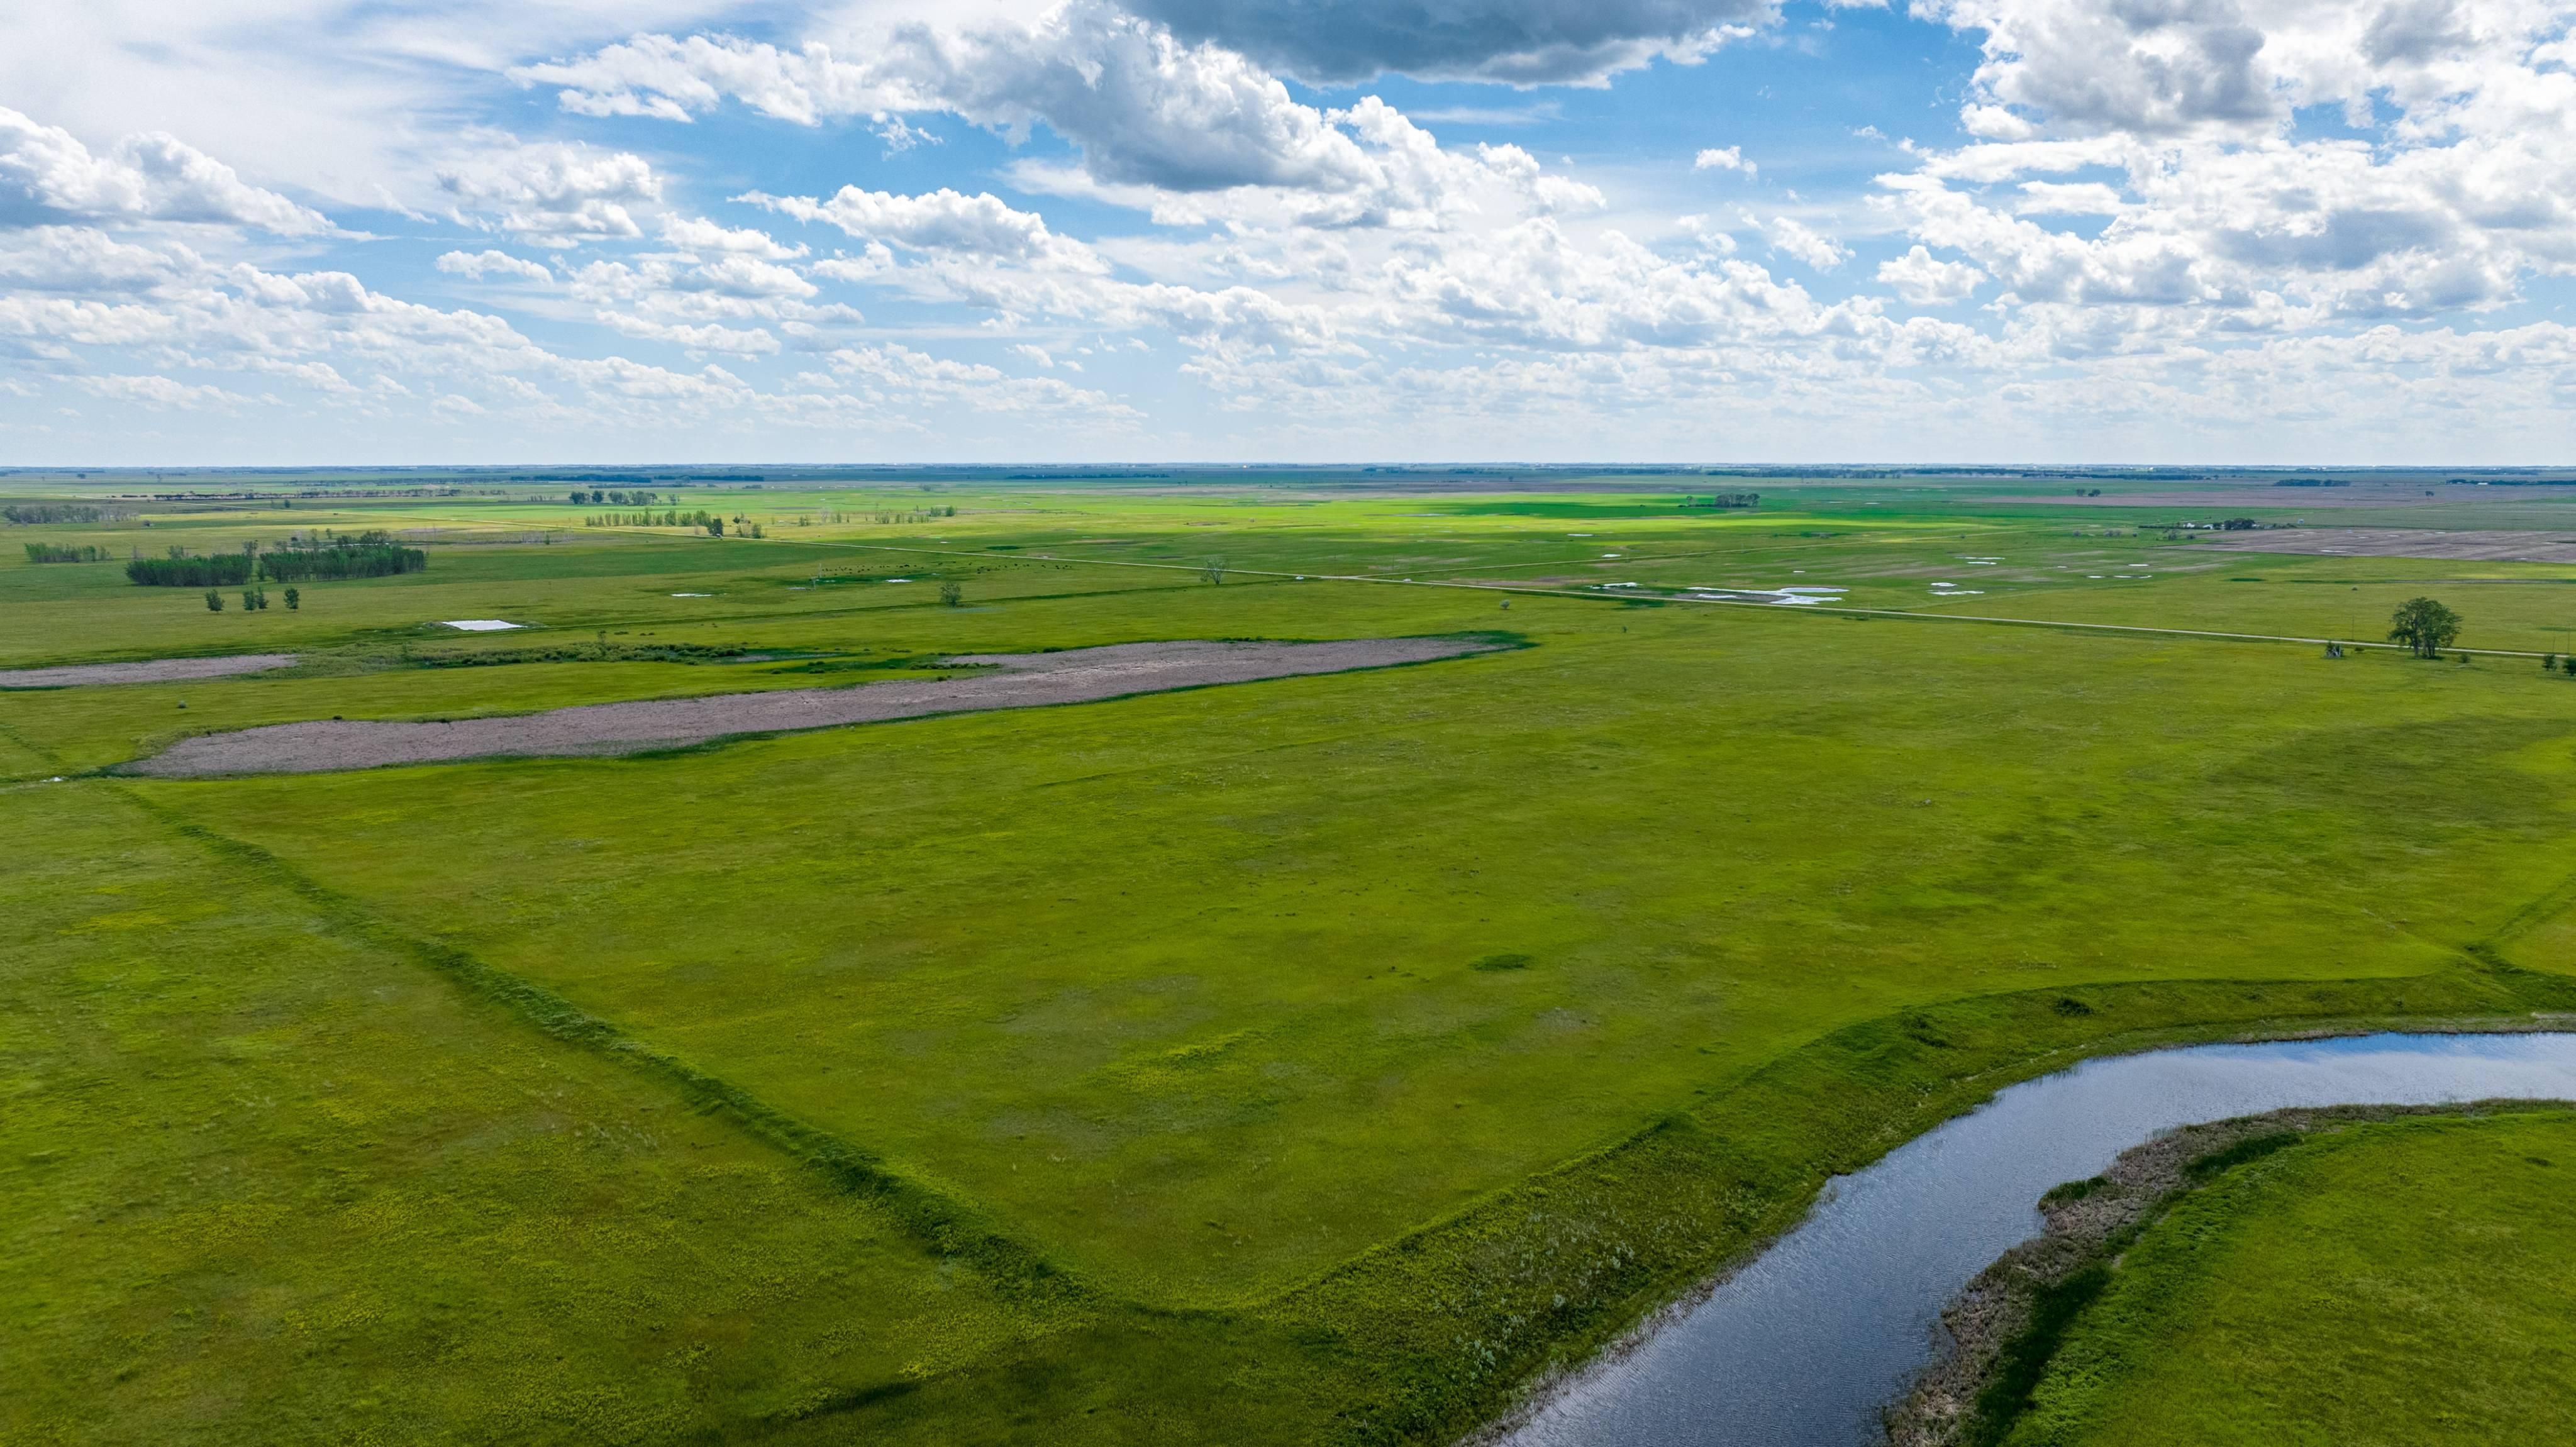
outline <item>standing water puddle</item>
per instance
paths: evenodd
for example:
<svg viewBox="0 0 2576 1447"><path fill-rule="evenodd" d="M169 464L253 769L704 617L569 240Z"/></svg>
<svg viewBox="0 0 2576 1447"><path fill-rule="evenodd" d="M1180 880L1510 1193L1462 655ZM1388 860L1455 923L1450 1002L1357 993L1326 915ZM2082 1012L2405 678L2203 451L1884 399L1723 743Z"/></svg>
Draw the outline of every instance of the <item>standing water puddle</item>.
<svg viewBox="0 0 2576 1447"><path fill-rule="evenodd" d="M2036 1199L2053 1184L2100 1174L2122 1151L2176 1126L2299 1106L2453 1103L2492 1098L2576 1098L2576 1034L2380 1035L2344 1039L2180 1048L2094 1061L2004 1090L1979 1110L1941 1125L1859 1172L1832 1181L1804 1221L1697 1305L1624 1356L1589 1371L1505 1440L1510 1447L1844 1447L1883 1441L1880 1410L1903 1394L1941 1346L1939 1312L1991 1260L2040 1231Z"/></svg>

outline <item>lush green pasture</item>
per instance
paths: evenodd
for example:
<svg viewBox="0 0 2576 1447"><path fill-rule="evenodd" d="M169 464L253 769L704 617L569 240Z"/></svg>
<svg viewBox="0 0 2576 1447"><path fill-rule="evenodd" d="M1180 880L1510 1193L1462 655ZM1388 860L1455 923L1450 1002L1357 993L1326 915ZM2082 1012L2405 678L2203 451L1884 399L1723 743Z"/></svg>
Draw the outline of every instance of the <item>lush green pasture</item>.
<svg viewBox="0 0 2576 1447"><path fill-rule="evenodd" d="M2533 1442L2576 1440L2576 1214L2565 1176L2576 1167L2576 1115L2517 1113L2485 1118L2437 1118L2348 1128L2245 1165L2186 1199L2125 1252L2103 1295L2074 1323L2010 1444L2399 1444Z"/></svg>
<svg viewBox="0 0 2576 1447"><path fill-rule="evenodd" d="M299 652L295 670L217 681L0 693L0 811L9 814L0 1196L17 1236L0 1301L44 1390L10 1393L8 1436L61 1441L476 1440L1441 1440L1797 1213L1817 1186L2009 1080L2112 1044L2341 1020L2510 1015L2576 1006L2576 683L2521 664L2317 658L2311 648L1424 586L1435 582L1842 587L1862 606L2309 634L2326 613L2433 591L2469 617L2471 645L2552 648L2567 568L2205 556L2091 510L1810 488L1751 513L1686 513L1649 494L1480 497L990 485L690 497L759 519L765 539L591 530L567 503L426 500L154 513L114 524L11 527L5 538L215 551L308 526L412 530L427 573L310 587L301 612L208 613L196 591L129 587L115 564L0 564L0 666L268 649ZM432 718L753 688L859 685L946 655L1175 638L1331 638L1502 631L1527 647L1433 665L756 739L635 758L494 762L281 778L148 783L98 772L191 732L305 718ZM481 616L532 626L473 638L434 625ZM957 515L878 524L933 499Z"/></svg>
<svg viewBox="0 0 2576 1447"><path fill-rule="evenodd" d="M0 892L10 903L0 982L1 1307L9 1346L0 1356L0 1437L12 1442L638 1440L789 1413L846 1389L955 1365L1057 1324L1061 1310L1029 1295L1006 1303L979 1278L946 1268L891 1216L649 1076L549 1039L347 912L320 907L269 870L151 813L109 785L74 784L0 792Z"/></svg>
<svg viewBox="0 0 2576 1447"><path fill-rule="evenodd" d="M1057 1257L1156 1301L1210 1305L1264 1292L1612 1136L1662 1105L1832 1027L1967 993L2136 977L2332 978L2425 971L2576 870L2560 782L2530 764L2576 747L2568 693L2544 682L2374 660L2342 668L2292 652L1528 600L1511 615L1536 648L1417 669L793 737L665 760L516 763L149 787L144 792L431 936L532 980L792 1112L1009 1214ZM1315 590L1213 588L1153 604L1165 630L1222 636L1299 632ZM1336 623L1356 634L1452 631L1493 621L1479 598L1374 591L1342 601ZM1115 636L1115 596L1049 605L1066 639ZM2407 762L2439 747L2451 762L2430 776ZM1474 969L1493 954L1528 955L1521 969Z"/></svg>

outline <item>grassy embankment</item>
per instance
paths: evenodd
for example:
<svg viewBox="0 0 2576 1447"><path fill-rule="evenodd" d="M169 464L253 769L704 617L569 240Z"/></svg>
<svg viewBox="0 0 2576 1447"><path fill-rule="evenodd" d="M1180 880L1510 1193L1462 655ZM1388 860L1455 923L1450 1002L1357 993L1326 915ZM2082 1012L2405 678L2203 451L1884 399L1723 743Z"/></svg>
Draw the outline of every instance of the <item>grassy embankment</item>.
<svg viewBox="0 0 2576 1447"><path fill-rule="evenodd" d="M1007 498L930 527L812 526L799 541L610 540L439 550L428 574L318 588L304 612L208 615L197 602L0 566L13 663L294 646L322 656L290 676L0 696L0 764L20 780L114 763L187 730L328 715L411 717L874 677L816 666L1161 637L1336 637L1511 627L1535 648L1420 668L757 740L648 758L482 764L265 780L29 784L5 792L20 913L1 947L12 1089L0 1186L27 1236L0 1282L36 1391L11 1393L9 1432L53 1441L332 1436L367 1407L400 1439L573 1436L1264 1441L1438 1439L1795 1215L1817 1186L2005 1082L2110 1044L2336 1019L2489 1015L2575 1007L2561 931L2576 854L2576 686L2519 668L2316 660L2304 650L1536 598L1115 568L1034 557L1062 550L1317 573L1599 580L1835 584L1909 598L1957 555L2168 558L2155 539L2076 537L2061 519L1409 516L1427 503ZM417 653L583 642L678 642L833 655L763 663L555 662L425 669ZM2295 591L2186 577L2116 585L2121 621L2157 622L2170 598L2249 631L2278 631ZM2499 638L2542 629L2561 568L2492 594ZM524 615L544 632L440 639L424 619ZM2410 589L2430 564L2332 562Z"/></svg>
<svg viewBox="0 0 2576 1447"><path fill-rule="evenodd" d="M2005 1440L2013 1447L2114 1447L2118 1444L2420 1444L2566 1441L2576 1437L2576 1209L2570 1209L2566 1173L2576 1167L2576 1115L2560 1112L2410 1120L2343 1128L2237 1166L2177 1203L2122 1254L2099 1296L2066 1330L2026 1413Z"/></svg>

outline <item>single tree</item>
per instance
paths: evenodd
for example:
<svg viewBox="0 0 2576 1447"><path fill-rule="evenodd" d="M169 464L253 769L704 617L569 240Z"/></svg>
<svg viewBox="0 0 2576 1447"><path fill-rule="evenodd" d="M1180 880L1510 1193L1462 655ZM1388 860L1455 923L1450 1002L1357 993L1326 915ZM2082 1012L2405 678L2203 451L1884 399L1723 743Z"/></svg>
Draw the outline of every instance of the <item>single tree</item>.
<svg viewBox="0 0 2576 1447"><path fill-rule="evenodd" d="M720 537L724 535L725 526L723 518L708 517L705 523L705 527L711 536Z"/></svg>
<svg viewBox="0 0 2576 1447"><path fill-rule="evenodd" d="M205 600L208 610L218 612L222 611L224 605L220 593L210 588L205 595Z"/></svg>
<svg viewBox="0 0 2576 1447"><path fill-rule="evenodd" d="M1221 556L1210 556L1203 565L1202 575L1210 584L1221 585L1226 571L1226 559Z"/></svg>
<svg viewBox="0 0 2576 1447"><path fill-rule="evenodd" d="M942 581L938 591L941 602L946 606L957 607L962 605L963 597L962 587L956 581Z"/></svg>
<svg viewBox="0 0 2576 1447"><path fill-rule="evenodd" d="M2576 655L2570 655L2562 660L2562 669L2569 677L2576 677Z"/></svg>
<svg viewBox="0 0 2576 1447"><path fill-rule="evenodd" d="M258 605L255 593L245 588L241 595L243 611L254 611Z"/></svg>
<svg viewBox="0 0 2576 1447"><path fill-rule="evenodd" d="M288 609L296 612L300 606L300 596L298 590L293 587L287 587L284 592L284 600Z"/></svg>
<svg viewBox="0 0 2576 1447"><path fill-rule="evenodd" d="M2542 666L2544 673L2556 672L2558 656L2552 653L2544 655Z"/></svg>
<svg viewBox="0 0 2576 1447"><path fill-rule="evenodd" d="M2442 650L2451 644L2461 631L2462 621L2456 613L2431 597L2417 597L2402 603L2394 613L2389 639L2406 644L2419 658L2438 658Z"/></svg>

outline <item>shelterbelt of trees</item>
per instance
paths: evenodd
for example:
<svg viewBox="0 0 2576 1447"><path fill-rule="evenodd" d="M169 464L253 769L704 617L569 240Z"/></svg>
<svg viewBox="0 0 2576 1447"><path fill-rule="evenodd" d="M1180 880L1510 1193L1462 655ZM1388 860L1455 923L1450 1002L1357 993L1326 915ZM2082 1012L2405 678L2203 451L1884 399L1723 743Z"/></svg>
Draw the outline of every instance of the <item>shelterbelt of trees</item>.
<svg viewBox="0 0 2576 1447"><path fill-rule="evenodd" d="M248 547L236 554L191 555L183 547L173 547L165 558L130 560L125 571L132 582L146 586L201 587L237 586L252 581L298 582L391 576L426 571L426 551L399 545L384 531L369 531L353 535L299 536L263 553Z"/></svg>

